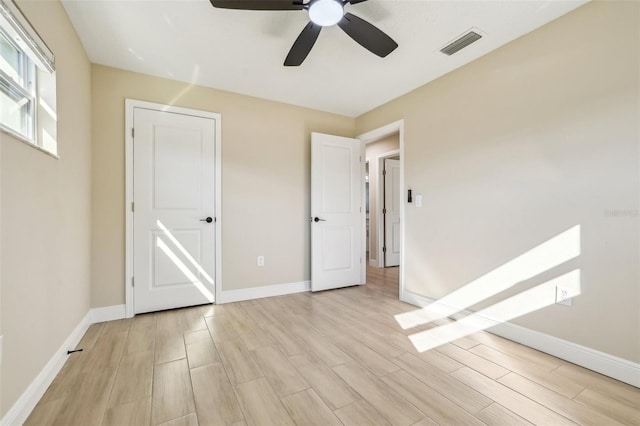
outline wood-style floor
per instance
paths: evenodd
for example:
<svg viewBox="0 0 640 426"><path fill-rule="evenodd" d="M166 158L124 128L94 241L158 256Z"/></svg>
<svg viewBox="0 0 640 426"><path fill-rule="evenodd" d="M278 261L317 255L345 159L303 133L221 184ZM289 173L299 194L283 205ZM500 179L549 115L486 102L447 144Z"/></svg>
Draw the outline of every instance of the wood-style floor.
<svg viewBox="0 0 640 426"><path fill-rule="evenodd" d="M92 325L78 346L85 351L73 354L28 419L27 425L302 425L575 425L640 425L640 393L638 389L483 331L421 354L415 350L407 336L428 326L402 331L392 316L416 308L398 301L397 268L368 270L368 285L313 294L299 294L217 306L205 306L136 316L136 318Z"/></svg>

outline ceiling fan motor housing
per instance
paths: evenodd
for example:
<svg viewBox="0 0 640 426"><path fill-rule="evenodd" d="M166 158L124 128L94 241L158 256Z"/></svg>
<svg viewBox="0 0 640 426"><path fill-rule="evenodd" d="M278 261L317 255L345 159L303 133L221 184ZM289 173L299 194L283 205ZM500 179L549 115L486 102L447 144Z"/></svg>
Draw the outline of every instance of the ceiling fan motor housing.
<svg viewBox="0 0 640 426"><path fill-rule="evenodd" d="M309 5L309 16L312 22L321 26L331 26L336 24L344 17L344 10L342 2L335 0L317 0Z"/></svg>

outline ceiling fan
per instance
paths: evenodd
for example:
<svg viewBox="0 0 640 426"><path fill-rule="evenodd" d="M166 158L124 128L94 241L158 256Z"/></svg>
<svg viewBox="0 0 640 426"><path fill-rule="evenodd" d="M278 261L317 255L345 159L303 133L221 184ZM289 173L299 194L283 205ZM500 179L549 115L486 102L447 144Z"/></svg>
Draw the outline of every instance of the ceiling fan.
<svg viewBox="0 0 640 426"><path fill-rule="evenodd" d="M354 40L368 50L381 57L385 57L398 47L397 43L386 34L370 23L350 13L344 11L344 5L361 3L368 0L210 0L211 4L217 8L249 10L283 11L294 10L308 10L310 21L302 31L294 43L287 56L284 63L285 66L299 66L305 59L316 42L322 27L337 25Z"/></svg>

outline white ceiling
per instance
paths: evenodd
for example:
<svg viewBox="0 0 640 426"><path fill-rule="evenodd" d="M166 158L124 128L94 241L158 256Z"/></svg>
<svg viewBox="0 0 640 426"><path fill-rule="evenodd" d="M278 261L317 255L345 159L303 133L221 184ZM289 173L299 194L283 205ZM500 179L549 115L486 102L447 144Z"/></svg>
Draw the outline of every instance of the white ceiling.
<svg viewBox="0 0 640 426"><path fill-rule="evenodd" d="M300 67L283 67L283 62L292 44L308 21L307 11L246 11L214 9L208 0L63 0L63 4L92 62L114 67L350 116L357 116L445 74L578 7L589 0L475 0L471 1L391 0L374 0L346 6L346 10L374 24L391 36L400 46L386 58L379 58L358 45L336 26L323 29L311 53ZM482 39L450 57L438 51L471 28L481 31Z"/></svg>

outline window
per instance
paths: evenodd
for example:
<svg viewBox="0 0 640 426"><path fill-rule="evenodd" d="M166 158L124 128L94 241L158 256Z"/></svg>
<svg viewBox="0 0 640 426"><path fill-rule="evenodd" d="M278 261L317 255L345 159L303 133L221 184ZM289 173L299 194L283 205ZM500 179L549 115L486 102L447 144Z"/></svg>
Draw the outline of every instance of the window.
<svg viewBox="0 0 640 426"><path fill-rule="evenodd" d="M28 57L17 45L12 42L5 32L0 29L0 123L4 126L28 139L33 140L34 134L34 117L34 66Z"/></svg>
<svg viewBox="0 0 640 426"><path fill-rule="evenodd" d="M12 0L0 0L0 129L36 146L52 154L57 155L57 127L54 62L54 56L29 23Z"/></svg>

